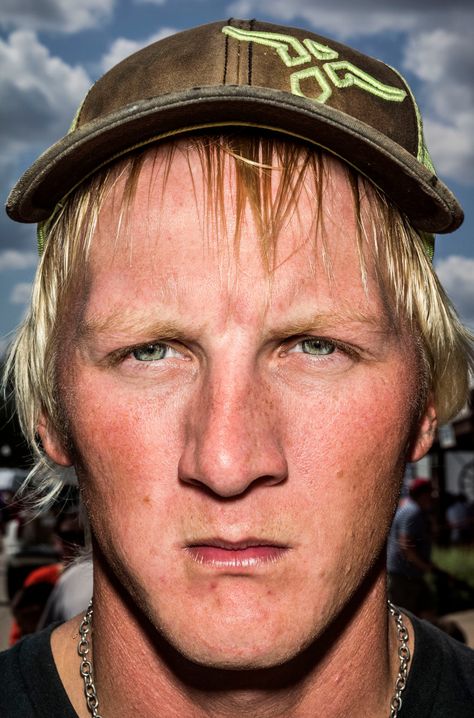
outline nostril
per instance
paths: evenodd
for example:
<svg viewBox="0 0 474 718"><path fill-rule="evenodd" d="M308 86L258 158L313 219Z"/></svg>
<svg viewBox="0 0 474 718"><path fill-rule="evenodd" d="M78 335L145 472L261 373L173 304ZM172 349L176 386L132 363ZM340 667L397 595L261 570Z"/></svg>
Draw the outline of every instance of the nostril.
<svg viewBox="0 0 474 718"><path fill-rule="evenodd" d="M224 477L222 476L197 478L196 476L184 475L179 475L179 480L183 483L215 498L224 499L229 499L242 498L251 492L260 488L273 487L285 483L288 477L287 471L276 474L268 474L254 477Z"/></svg>

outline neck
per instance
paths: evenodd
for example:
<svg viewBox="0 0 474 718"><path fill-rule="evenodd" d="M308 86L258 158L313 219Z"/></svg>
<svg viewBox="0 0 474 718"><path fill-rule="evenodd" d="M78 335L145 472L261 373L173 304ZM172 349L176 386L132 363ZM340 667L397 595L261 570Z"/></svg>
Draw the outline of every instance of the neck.
<svg viewBox="0 0 474 718"><path fill-rule="evenodd" d="M351 713L352 718L387 718L399 667L397 652L398 641L394 623L387 610L383 564L375 568L362 587L330 627L295 658L282 665L262 670L228 671L199 666L183 657L157 631L107 572L96 566L93 630L93 656L95 680L100 704L100 713L105 716L138 714L147 718L165 711L167 716L185 718L226 718L239 715L257 718L320 715L330 718ZM78 682L69 692L79 716L89 718Z"/></svg>

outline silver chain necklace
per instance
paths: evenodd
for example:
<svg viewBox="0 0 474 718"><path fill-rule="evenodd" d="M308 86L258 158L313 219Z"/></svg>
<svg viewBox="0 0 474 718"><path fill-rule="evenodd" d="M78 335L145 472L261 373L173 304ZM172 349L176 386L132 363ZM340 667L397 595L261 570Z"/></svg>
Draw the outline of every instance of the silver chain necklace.
<svg viewBox="0 0 474 718"><path fill-rule="evenodd" d="M397 629L399 645L398 650L399 666L399 670L395 684L395 691L390 704L390 711L389 718L397 718L400 709L402 705L402 693L406 686L408 675L408 669L411 656L408 644L409 638L408 629L404 623L402 614L398 610L389 600L388 605L389 612L393 617L395 621Z"/></svg>
<svg viewBox="0 0 474 718"><path fill-rule="evenodd" d="M93 677L93 669L92 660L87 657L90 650L89 635L92 629L93 604L91 600L80 625L79 632L78 654L81 658L80 673L84 682L84 689L87 706L92 718L102 718L99 713L99 703ZM409 634L401 612L388 600L388 609L396 624L399 644L398 652L399 664L399 670L395 684L395 691L391 701L389 718L397 718L402 704L402 693L406 686L408 674L408 668L411 656L408 644Z"/></svg>
<svg viewBox="0 0 474 718"><path fill-rule="evenodd" d="M93 671L92 660L87 658L90 650L89 634L92 630L93 603L92 598L79 628L79 634L78 653L81 658L80 669L80 673L84 682L84 689L87 706L89 711L94 718L102 718L98 711L99 707L99 703L95 686L93 679Z"/></svg>

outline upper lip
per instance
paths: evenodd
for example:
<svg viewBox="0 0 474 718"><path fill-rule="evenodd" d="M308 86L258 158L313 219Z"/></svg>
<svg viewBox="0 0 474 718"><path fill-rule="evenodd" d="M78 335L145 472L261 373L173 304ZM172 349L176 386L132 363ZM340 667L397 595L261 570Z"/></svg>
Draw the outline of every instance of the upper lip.
<svg viewBox="0 0 474 718"><path fill-rule="evenodd" d="M239 540L230 540L217 537L207 538L193 540L186 543L186 548L203 547L201 546L214 547L229 550L231 551L242 550L252 547L266 546L280 548L289 548L288 544L271 539L261 538L256 538L252 537Z"/></svg>

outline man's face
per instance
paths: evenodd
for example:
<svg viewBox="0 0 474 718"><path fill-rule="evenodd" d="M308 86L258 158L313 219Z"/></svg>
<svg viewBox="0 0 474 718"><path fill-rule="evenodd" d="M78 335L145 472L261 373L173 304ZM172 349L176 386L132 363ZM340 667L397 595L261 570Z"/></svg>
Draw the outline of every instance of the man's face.
<svg viewBox="0 0 474 718"><path fill-rule="evenodd" d="M391 330L370 269L366 290L361 284L352 195L340 166L331 161L323 208L328 273L309 234L314 211L311 191L304 192L279 237L277 267L270 276L261 263L257 230L249 211L241 228L239 257L233 249L234 172L228 167L225 212L228 236L204 218L203 181L198 159L191 153L192 183L187 160L177 153L164 192L161 172L146 161L139 180L137 195L118 241L116 230L121 184L102 212L92 248L90 281L75 335L66 332L60 372L65 408L70 422L78 472L91 515L92 528L102 554L140 609L178 650L199 663L232 667L265 667L288 659L321 634L351 597L383 547L405 459L421 455L424 442L410 443L418 374L414 339L406 333ZM102 587L100 565L95 593Z"/></svg>

